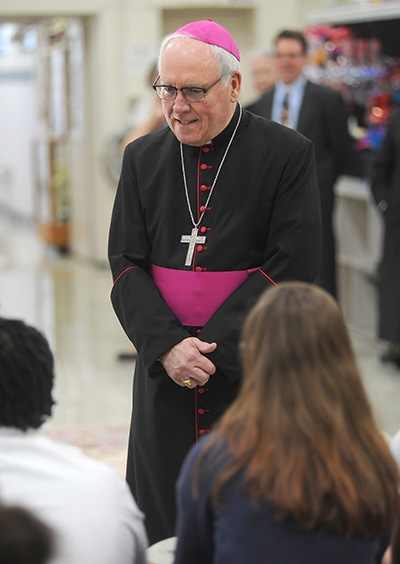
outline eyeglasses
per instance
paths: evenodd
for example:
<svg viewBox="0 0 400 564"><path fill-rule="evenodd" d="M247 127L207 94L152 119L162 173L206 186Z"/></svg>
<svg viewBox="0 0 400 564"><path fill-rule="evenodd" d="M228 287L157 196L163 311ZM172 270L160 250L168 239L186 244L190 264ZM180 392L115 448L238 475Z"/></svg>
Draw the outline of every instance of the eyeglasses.
<svg viewBox="0 0 400 564"><path fill-rule="evenodd" d="M173 86L160 84L156 84L160 77L160 74L156 79L153 84L153 88L156 92L159 98L165 101L171 101L175 100L177 95L178 91L181 91L186 101L191 102L201 102L205 100L205 96L207 92L217 84L222 78L222 76L220 77L213 83L207 88L197 87L189 87L177 88Z"/></svg>
<svg viewBox="0 0 400 564"><path fill-rule="evenodd" d="M275 59L284 59L286 58L291 60L295 60L295 59L304 57L306 55L303 53L286 53L288 54L280 53L275 53L274 56Z"/></svg>

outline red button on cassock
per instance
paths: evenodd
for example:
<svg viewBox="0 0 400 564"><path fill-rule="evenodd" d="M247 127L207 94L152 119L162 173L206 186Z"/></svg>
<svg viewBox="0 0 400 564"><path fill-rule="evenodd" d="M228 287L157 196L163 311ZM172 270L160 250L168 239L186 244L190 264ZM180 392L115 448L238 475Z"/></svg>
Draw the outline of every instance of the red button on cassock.
<svg viewBox="0 0 400 564"><path fill-rule="evenodd" d="M197 391L199 394L203 394L205 392L204 388L200 387L199 388L198 386Z"/></svg>
<svg viewBox="0 0 400 564"><path fill-rule="evenodd" d="M198 414L202 415L203 414L205 413L205 410L201 408L199 409L198 410Z"/></svg>

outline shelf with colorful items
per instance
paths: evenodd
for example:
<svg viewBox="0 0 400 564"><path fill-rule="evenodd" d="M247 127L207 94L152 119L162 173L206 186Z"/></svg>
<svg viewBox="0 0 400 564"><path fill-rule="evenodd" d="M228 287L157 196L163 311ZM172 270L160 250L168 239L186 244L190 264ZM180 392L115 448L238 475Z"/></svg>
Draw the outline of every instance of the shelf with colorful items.
<svg viewBox="0 0 400 564"><path fill-rule="evenodd" d="M382 43L382 38L377 36L364 37L359 35L349 26L333 26L326 23L307 28L306 33L310 47L310 63L307 71L311 80L325 84L340 91L345 99L349 114L349 130L354 140L354 156L351 173L355 176L369 177L371 167L384 135L387 123L395 104L400 104L400 46L396 55L392 48L385 52Z"/></svg>
<svg viewBox="0 0 400 564"><path fill-rule="evenodd" d="M345 25L362 22L372 22L380 20L392 20L400 17L400 0L331 0L329 7L321 8L307 11L305 18L307 25L317 25L323 23L328 23L334 25Z"/></svg>

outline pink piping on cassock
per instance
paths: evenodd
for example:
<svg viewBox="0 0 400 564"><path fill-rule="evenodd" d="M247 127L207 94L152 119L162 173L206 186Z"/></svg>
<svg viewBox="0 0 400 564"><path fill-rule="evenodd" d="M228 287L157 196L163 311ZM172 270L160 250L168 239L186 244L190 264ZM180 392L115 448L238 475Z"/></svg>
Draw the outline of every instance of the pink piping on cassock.
<svg viewBox="0 0 400 564"><path fill-rule="evenodd" d="M135 269L140 267L135 266L131 266L122 271L115 280L112 287L111 292L111 294L116 284L124 274L130 270Z"/></svg>
<svg viewBox="0 0 400 564"><path fill-rule="evenodd" d="M276 282L271 278L263 271L260 268L259 271L265 278L267 278L270 283L276 286L278 285L277 282Z"/></svg>

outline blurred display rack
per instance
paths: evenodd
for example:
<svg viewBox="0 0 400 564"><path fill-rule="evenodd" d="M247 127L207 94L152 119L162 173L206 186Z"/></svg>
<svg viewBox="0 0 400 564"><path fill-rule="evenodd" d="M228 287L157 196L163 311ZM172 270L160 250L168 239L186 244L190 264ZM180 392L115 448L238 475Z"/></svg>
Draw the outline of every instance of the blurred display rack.
<svg viewBox="0 0 400 564"><path fill-rule="evenodd" d="M350 4L340 4L323 9L311 10L305 13L304 20L307 25L313 25L321 23L325 23L335 25L340 24L344 25L354 23L395 19L400 18L400 2L355 2Z"/></svg>

